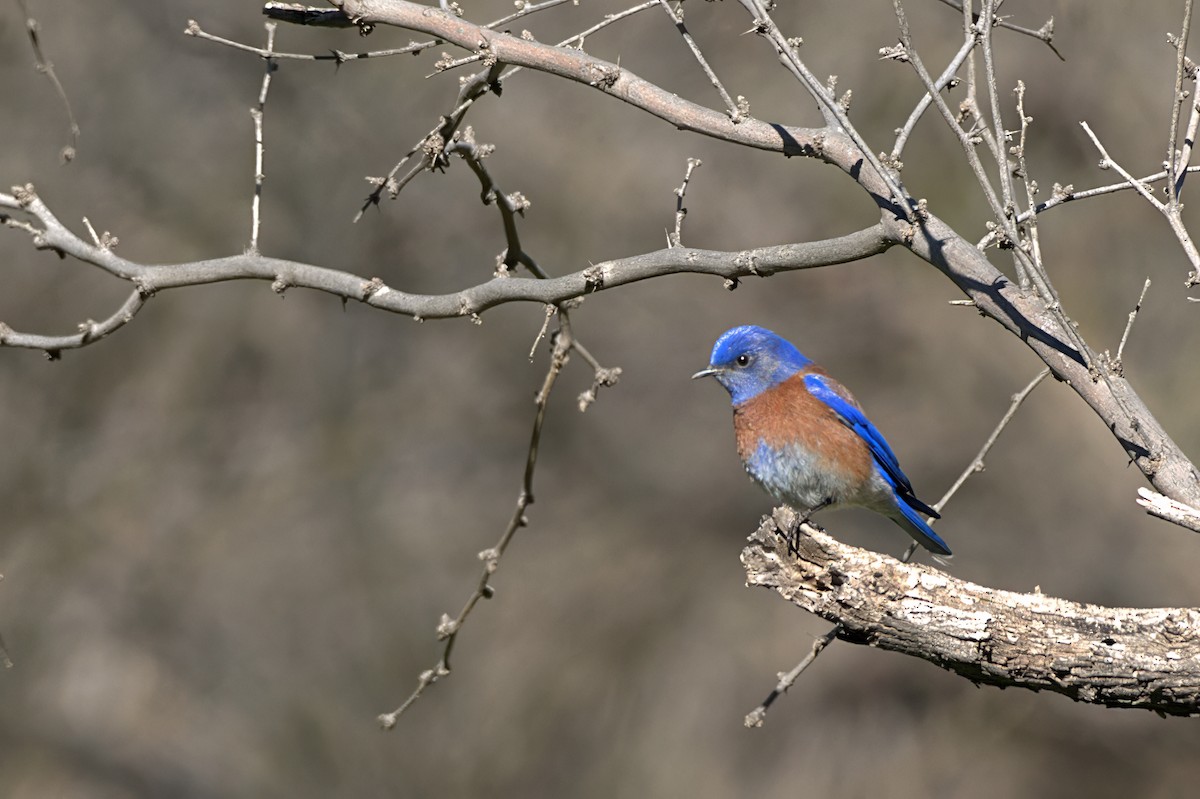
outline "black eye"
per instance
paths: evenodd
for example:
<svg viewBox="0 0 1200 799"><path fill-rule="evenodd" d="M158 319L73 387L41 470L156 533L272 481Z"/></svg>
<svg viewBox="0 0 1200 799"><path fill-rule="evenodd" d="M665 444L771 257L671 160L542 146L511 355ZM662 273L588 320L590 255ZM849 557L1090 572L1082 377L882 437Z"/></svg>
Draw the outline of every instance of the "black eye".
<svg viewBox="0 0 1200 799"><path fill-rule="evenodd" d="M740 367L745 367L749 365L752 360L749 354L744 353L737 356L735 363Z"/></svg>

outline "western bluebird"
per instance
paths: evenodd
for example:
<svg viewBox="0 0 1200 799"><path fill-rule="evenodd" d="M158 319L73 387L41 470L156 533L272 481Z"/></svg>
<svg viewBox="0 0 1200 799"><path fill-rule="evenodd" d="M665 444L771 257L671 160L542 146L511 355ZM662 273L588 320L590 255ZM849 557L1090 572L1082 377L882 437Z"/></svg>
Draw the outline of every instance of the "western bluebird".
<svg viewBox="0 0 1200 799"><path fill-rule="evenodd" d="M865 415L851 393L779 335L758 326L740 326L727 331L715 343L708 367L696 373L692 379L712 375L731 395L738 453L749 476L775 499L809 514L821 509L851 506L863 507L889 517L925 548L939 555L950 556L950 549L918 514L939 518L939 514L916 497L889 444Z"/></svg>

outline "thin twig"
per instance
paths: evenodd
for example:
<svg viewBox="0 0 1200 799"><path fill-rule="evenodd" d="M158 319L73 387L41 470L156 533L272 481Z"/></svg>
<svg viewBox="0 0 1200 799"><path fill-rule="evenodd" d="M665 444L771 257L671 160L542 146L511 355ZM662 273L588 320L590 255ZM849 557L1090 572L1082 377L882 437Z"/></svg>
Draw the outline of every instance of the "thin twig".
<svg viewBox="0 0 1200 799"><path fill-rule="evenodd" d="M719 79L704 57L699 47L687 29L684 23L682 13L671 8L668 0L659 0L660 5L674 24L708 78L710 82L718 92L730 114L731 119L736 123L741 121L743 114L737 103L732 99Z"/></svg>
<svg viewBox="0 0 1200 799"><path fill-rule="evenodd" d="M367 197L354 218L356 223L362 218L368 208L379 205L385 190L393 200L418 174L435 166L446 141L450 139L475 101L504 83L509 78L522 70L520 66L511 67L501 73L497 71L503 65L497 64L466 79L460 87L455 108L409 150L384 177L369 177L368 181L376 187ZM611 15L591 27L560 42L557 47L578 43L580 47L586 37L616 22L657 5L659 0L647 0L642 3ZM480 60L482 56L477 53L459 60L440 64L439 71L445 71L454 67ZM397 178L399 172L420 151L423 156L403 177Z"/></svg>
<svg viewBox="0 0 1200 799"><path fill-rule="evenodd" d="M977 454L943 496L933 507L940 512L971 475L981 472L985 469L985 459L1003 431L1008 425L1022 404L1030 394L1050 373L1049 368L1044 368L1020 391L1012 396L1010 405Z"/></svg>
<svg viewBox="0 0 1200 799"><path fill-rule="evenodd" d="M1157 199L1145 184L1134 177L1109 155L1107 151L1086 121L1081 121L1080 124L1102 157L1100 169L1113 168L1148 202L1165 217L1181 245L1193 269L1185 284L1189 287L1200 282L1200 254L1178 212L1173 213L1167 204Z"/></svg>
<svg viewBox="0 0 1200 799"><path fill-rule="evenodd" d="M1026 208L1034 208L1037 184L1030 176L1030 172L1026 158L1026 152L1029 124L1033 119L1025 113L1024 101L1026 88L1023 81L1018 80L1016 90L1017 108L1020 119L1020 136L1018 144L1013 150L1017 160L1017 173L1025 189ZM1028 215L1026 224L1014 219L1019 232L1023 230L1027 235L1027 243L1030 258L1035 269L1044 274L1044 269L1040 247L1040 239L1037 215ZM1020 246L1026 246L1023 241Z"/></svg>
<svg viewBox="0 0 1200 799"><path fill-rule="evenodd" d="M249 247L249 252L257 254L259 250L260 216L260 207L264 178L264 147L263 124L265 108L272 74L278 67L276 62L269 55L265 60L265 69L256 107L251 109L251 114L255 128L255 162L254 193L252 201L252 229ZM265 23L267 34L266 52L270 55L274 50L274 41L277 24L273 22Z"/></svg>
<svg viewBox="0 0 1200 799"><path fill-rule="evenodd" d="M564 47L570 44L575 44L578 48L582 49L588 36L614 23L658 5L659 0L647 0L647 1L613 14L607 14L602 21L583 31L559 43L554 47ZM453 69L475 62L489 58L489 54L485 52L486 47L470 55L455 59L448 59L435 64L435 74ZM515 67L503 75L506 77L520 70L520 67Z"/></svg>
<svg viewBox="0 0 1200 799"><path fill-rule="evenodd" d="M1016 218L1016 222L1023 223L1033 216L1038 215L1064 204L1074 201L1132 189L1136 183L1149 184L1161 181L1168 177L1167 172L1164 170L1148 176L1136 179L1133 183L1123 180L1119 182L1083 190L1076 191L1072 185L1062 186L1055 184L1051 197L1020 213ZM998 230L992 230L977 242L976 247L981 250L994 245L1000 233ZM1190 173L1200 171L1200 166L1189 166L1186 171Z"/></svg>
<svg viewBox="0 0 1200 799"><path fill-rule="evenodd" d="M745 726L751 728L761 727L764 723L766 714L770 706L781 696L786 693L799 677L816 659L825 648L836 639L843 629L842 625L836 623L828 631L813 642L811 650L791 671L785 673L779 672L779 681L765 699L745 717L744 722Z"/></svg>
<svg viewBox="0 0 1200 799"><path fill-rule="evenodd" d="M474 590L457 616L452 619L445 613L437 627L438 639L444 641L442 653L434 667L421 673L416 688L396 710L379 715L378 720L384 729L392 729L400 716L424 693L425 689L451 673L450 657L462 627L480 600L492 598L494 591L490 583L492 576L498 569L503 555L518 529L527 525L526 509L533 503L533 479L536 467L541 434L550 396L559 375L569 359L572 343L568 330L561 326L554 339L550 363L541 388L535 398L536 409L524 469L520 492L515 509L501 537L494 546L479 553L479 557L485 564Z"/></svg>
<svg viewBox="0 0 1200 799"><path fill-rule="evenodd" d="M971 168L995 216L999 219L1003 219L1003 204L997 195L968 134L958 122L953 113L940 95L939 89L924 66L914 45L906 14L899 0L893 0L894 11L897 18L900 42L904 55L903 60L911 64L925 88L926 93L938 109L946 123L955 134Z"/></svg>
<svg viewBox="0 0 1200 799"><path fill-rule="evenodd" d="M98 322L88 319L78 325L76 334L53 336L18 332L0 321L0 346L7 346L43 350L49 360L59 360L62 350L82 348L103 339L130 322L145 303L147 295L138 290L134 290L111 316Z"/></svg>
<svg viewBox="0 0 1200 799"><path fill-rule="evenodd" d="M995 19L997 26L1037 39L1046 44L1061 61L1067 61L1053 43L1054 18L1050 17L1039 30L1020 26L1000 18ZM963 3L952 0L938 0L945 5L959 11L969 11ZM978 21L978 15L970 14L970 22Z"/></svg>
<svg viewBox="0 0 1200 799"><path fill-rule="evenodd" d="M473 128L469 126L463 130L455 133L452 140L445 148L444 153L459 155L473 171L481 185L481 201L486 205L495 204L500 214L506 241L505 253L498 259L497 275L506 275L519 264L526 264L535 276L542 278L549 277L523 249L516 223L516 216L524 216L524 210L530 206L529 200L520 192L504 193L495 182L483 160L493 152L493 145L478 144L475 139Z"/></svg>
<svg viewBox="0 0 1200 799"><path fill-rule="evenodd" d="M667 235L668 247L682 247L682 226L688 210L684 206L684 199L693 171L702 164L702 160L695 158L688 158L684 179L682 183L674 192L677 198L676 205L674 232Z"/></svg>
<svg viewBox="0 0 1200 799"><path fill-rule="evenodd" d="M1122 361L1124 349L1134 323L1140 310L1147 292L1151 284L1150 278L1146 278L1137 302L1134 308L1128 315L1127 323L1121 337L1116 355L1112 362L1111 367L1114 371L1120 374L1122 370Z"/></svg>
<svg viewBox="0 0 1200 799"><path fill-rule="evenodd" d="M995 192L969 135L961 126L939 93L914 46L906 15L901 0L892 0L897 19L901 44L909 61L948 125L959 139L960 145L994 214L995 224L1002 232L1005 245L1010 246L1014 256L1022 262L1048 312L1057 323L1063 337L1073 345L1084 364L1092 368L1095 354L1063 310L1062 302L1044 270L1040 269L1020 246L1020 236L1013 218ZM999 170L1007 170L1007 158L1003 149L997 141L993 146ZM980 31L985 38L990 37L990 28ZM988 90L995 94L994 84Z"/></svg>
<svg viewBox="0 0 1200 799"><path fill-rule="evenodd" d="M740 0L741 4L753 15L753 26L751 31L764 37L772 44L781 63L801 84L816 101L828 127L839 128L850 138L859 151L862 158L878 174L881 181L887 186L897 210L905 219L913 220L913 208L899 175L893 170L887 169L850 120L847 111L846 103L837 99L816 77L799 57L796 51L796 40L785 37L771 16L763 0Z"/></svg>
<svg viewBox="0 0 1200 799"><path fill-rule="evenodd" d="M60 157L65 164L71 162L75 158L80 130L73 113L69 99L52 63L45 56L41 48L38 22L29 12L26 0L17 0L20 11L25 20L26 29L32 46L38 71L46 75L54 87L67 115L69 126L69 143L60 150Z"/></svg>
<svg viewBox="0 0 1200 799"><path fill-rule="evenodd" d="M904 148L916 125L934 100L928 92L923 95L914 108L905 124L897 133L897 137L893 147L890 160L898 162L903 152ZM942 90L956 80L956 74L973 50L977 43L978 37L974 35L968 35L962 46L934 84L938 90ZM890 51L886 53L881 50L881 57L890 57Z"/></svg>
<svg viewBox="0 0 1200 799"><path fill-rule="evenodd" d="M1193 169L1188 167L1195 144L1197 132L1200 127L1200 103L1194 101L1200 91L1200 77L1193 64L1193 79L1191 90L1188 94L1193 100L1179 160L1181 167L1177 165L1177 176L1174 182L1172 197L1172 201L1176 206L1180 206L1183 187L1187 174Z"/></svg>
<svg viewBox="0 0 1200 799"><path fill-rule="evenodd" d="M1181 160L1181 153L1177 151L1177 143L1180 109L1185 97L1184 82L1189 72L1186 51L1188 40L1190 36L1190 24L1193 6L1193 0L1185 0L1183 17L1180 36L1170 38L1177 51L1175 76L1171 115L1168 136L1167 170L1171 176L1172 190L1172 204L1178 201L1175 185L1180 175L1179 163L1187 164L1186 160ZM1195 106L1195 100L1193 96L1193 109ZM1194 66L1191 71L1194 75Z"/></svg>
<svg viewBox="0 0 1200 799"><path fill-rule="evenodd" d="M1017 213L1012 175L1008 159L1010 135L1003 125L1003 116L1001 111L994 55L992 30L995 22L995 0L983 0L983 12L977 25L981 30L981 45L994 142L993 146L1003 205L1001 210L1004 219L1011 223ZM1027 272L1034 272L1041 276L1046 274L1035 251L1029 253L1021 249L1020 239L1013 241L1013 264L1022 287L1030 283ZM1022 131L1025 127L1024 115L1022 115ZM1048 277L1044 282L1049 286ZM1049 299L1049 295L1044 293L1045 298Z"/></svg>

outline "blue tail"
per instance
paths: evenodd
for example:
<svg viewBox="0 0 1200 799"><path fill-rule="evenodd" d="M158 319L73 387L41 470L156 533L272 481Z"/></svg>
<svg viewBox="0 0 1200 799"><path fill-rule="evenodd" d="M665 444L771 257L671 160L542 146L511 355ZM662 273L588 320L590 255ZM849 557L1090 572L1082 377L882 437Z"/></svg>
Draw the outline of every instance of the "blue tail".
<svg viewBox="0 0 1200 799"><path fill-rule="evenodd" d="M909 497L897 496L895 505L898 514L890 517L919 543L928 550L939 555L948 556L952 554L948 546L919 515L916 509L908 504ZM938 516L933 510L915 498L910 499L931 515Z"/></svg>

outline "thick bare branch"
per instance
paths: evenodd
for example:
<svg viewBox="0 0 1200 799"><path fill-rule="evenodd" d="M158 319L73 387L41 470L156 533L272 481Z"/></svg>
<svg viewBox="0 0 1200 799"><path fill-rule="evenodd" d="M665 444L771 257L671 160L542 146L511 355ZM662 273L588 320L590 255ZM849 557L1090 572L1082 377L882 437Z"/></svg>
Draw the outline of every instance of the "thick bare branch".
<svg viewBox="0 0 1200 799"><path fill-rule="evenodd" d="M689 102L637 76L625 68L573 48L562 48L493 31L426 6L401 0L346 1L339 4L346 15L368 24L385 24L425 33L472 51L486 49L490 57L501 63L534 69L589 86L659 117L681 129L760 149L792 155L819 155L823 129L789 127L748 118L736 124L727 114Z"/></svg>
<svg viewBox="0 0 1200 799"><path fill-rule="evenodd" d="M1042 595L1000 591L960 580L929 566L902 563L891 557L844 545L819 530L805 526L795 555L789 553L783 534L797 520L794 511L781 507L755 531L741 556L750 584L771 588L799 607L841 625L840 639L920 657L979 684L1053 691L1079 701L1118 708L1142 708L1169 715L1200 716L1200 609L1128 609L1081 604Z"/></svg>

